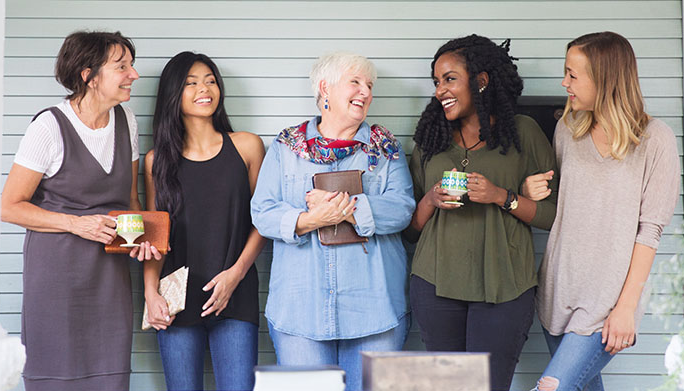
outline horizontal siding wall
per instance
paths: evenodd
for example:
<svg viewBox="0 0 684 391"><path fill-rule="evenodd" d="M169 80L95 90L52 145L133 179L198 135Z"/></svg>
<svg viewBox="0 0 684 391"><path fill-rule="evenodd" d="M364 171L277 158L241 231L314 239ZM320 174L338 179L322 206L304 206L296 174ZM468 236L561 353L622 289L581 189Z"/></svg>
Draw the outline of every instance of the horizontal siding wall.
<svg viewBox="0 0 684 391"><path fill-rule="evenodd" d="M226 86L226 107L235 129L258 133L268 145L281 128L298 123L317 112L307 77L315 57L332 50L351 50L370 57L377 66L379 79L374 90L375 98L369 112L369 121L383 124L398 135L408 153L413 148L412 135L420 113L433 92L428 66L436 49L448 39L473 33L486 35L498 42L511 37L511 54L519 58L518 67L525 81L524 95L565 95L561 85L565 43L586 32L613 30L629 38L637 53L640 75L648 111L668 123L676 133L680 156L682 152L682 10L680 1L476 1L469 2L377 1L296 1L65 1L55 2L7 0L0 179L2 187L27 124L35 111L58 102L65 93L52 76L55 56L65 36L76 29L118 30L134 39L137 50L136 67L142 77L134 84L133 97L128 104L138 116L141 156L152 147L151 124L159 73L170 57L184 49L207 53L220 67ZM680 308L668 324L650 310L641 325L638 345L615 358L604 371L607 390L646 390L663 382L663 353L684 308ZM22 251L24 229L4 223L0 224L0 324L17 336L20 330ZM132 390L164 389L163 375L154 333L138 331L134 332ZM530 389L550 358L536 321L516 371L513 390ZM671 294L664 282L672 270L658 271L658 265L683 249L677 233L684 221L681 197L672 224L666 228L651 277L654 299ZM139 330L142 308L142 281L140 265L130 262L134 281L135 328ZM258 260L262 311L267 293L271 251L269 245ZM259 363L274 363L275 357L262 315L259 340ZM406 348L416 350L423 349L415 323ZM548 233L535 230L535 248L540 259ZM207 365L207 384L214 384Z"/></svg>

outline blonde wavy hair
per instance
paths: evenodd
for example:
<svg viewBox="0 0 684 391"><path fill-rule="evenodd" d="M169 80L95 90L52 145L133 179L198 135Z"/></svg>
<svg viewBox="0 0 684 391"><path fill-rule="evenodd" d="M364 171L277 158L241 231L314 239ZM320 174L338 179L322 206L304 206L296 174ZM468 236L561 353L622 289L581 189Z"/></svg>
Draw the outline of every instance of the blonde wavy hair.
<svg viewBox="0 0 684 391"><path fill-rule="evenodd" d="M649 115L645 113L643 98L639 84L635 54L628 40L618 34L611 32L601 32L583 35L567 44L566 52L572 47L579 49L588 59L588 73L596 86L597 94L593 111L572 112L569 97L562 118L568 127L572 130L574 139L578 139L588 133L595 124L601 126L607 134L611 147L611 156L618 160L624 159L632 146L639 145L641 137L650 119Z"/></svg>

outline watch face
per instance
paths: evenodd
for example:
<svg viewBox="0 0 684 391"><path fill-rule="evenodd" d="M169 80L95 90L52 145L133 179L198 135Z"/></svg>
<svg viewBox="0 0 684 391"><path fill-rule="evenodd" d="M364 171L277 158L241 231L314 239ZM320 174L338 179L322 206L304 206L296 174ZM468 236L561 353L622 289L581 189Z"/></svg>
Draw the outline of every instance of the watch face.
<svg viewBox="0 0 684 391"><path fill-rule="evenodd" d="M510 206L510 210L513 210L517 208L518 206L518 201L519 200L515 199L511 202Z"/></svg>

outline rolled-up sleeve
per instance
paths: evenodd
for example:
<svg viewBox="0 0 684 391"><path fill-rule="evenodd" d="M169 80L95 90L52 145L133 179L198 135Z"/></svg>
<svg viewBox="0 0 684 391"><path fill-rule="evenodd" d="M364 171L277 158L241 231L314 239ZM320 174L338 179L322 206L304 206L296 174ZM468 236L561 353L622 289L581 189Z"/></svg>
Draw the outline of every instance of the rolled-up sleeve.
<svg viewBox="0 0 684 391"><path fill-rule="evenodd" d="M251 210L252 222L261 235L276 240L281 240L289 244L301 245L307 241L307 236L299 236L295 233L296 223L299 216L304 210L295 207L283 200L281 168L279 154L280 143L274 142L269 149L265 157L260 170L255 191L251 201Z"/></svg>
<svg viewBox="0 0 684 391"><path fill-rule="evenodd" d="M679 187L681 183L679 160L674 133L665 125L659 123L652 130L647 151L645 175L643 183L642 195L638 229L635 242L657 249L664 228L670 221L674 211L679 193Z"/></svg>
<svg viewBox="0 0 684 391"><path fill-rule="evenodd" d="M400 147L400 156L396 159L388 161L388 168L383 191L376 195L361 194L357 195L358 199L356 205L357 209L354 216L357 223L355 229L359 235L367 237L376 234L381 235L398 233L409 225L415 206L412 183L405 155Z"/></svg>

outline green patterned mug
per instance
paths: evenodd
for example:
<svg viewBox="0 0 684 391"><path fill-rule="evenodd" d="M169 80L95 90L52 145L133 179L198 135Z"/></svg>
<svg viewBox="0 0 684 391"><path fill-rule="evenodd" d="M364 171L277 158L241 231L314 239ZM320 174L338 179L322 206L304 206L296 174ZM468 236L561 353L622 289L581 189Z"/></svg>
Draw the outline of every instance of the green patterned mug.
<svg viewBox="0 0 684 391"><path fill-rule="evenodd" d="M468 192L467 186L468 180L465 172L455 171L444 171L443 174L441 184L441 188L446 189L448 194L454 196L461 196ZM446 203L462 204L457 201L446 201Z"/></svg>
<svg viewBox="0 0 684 391"><path fill-rule="evenodd" d="M122 214L117 216L117 234L126 240L127 243L120 245L123 247L133 247L140 245L133 242L145 233L143 219L142 215L138 214Z"/></svg>

